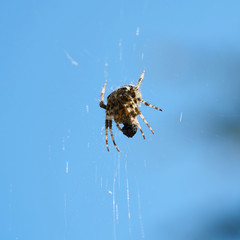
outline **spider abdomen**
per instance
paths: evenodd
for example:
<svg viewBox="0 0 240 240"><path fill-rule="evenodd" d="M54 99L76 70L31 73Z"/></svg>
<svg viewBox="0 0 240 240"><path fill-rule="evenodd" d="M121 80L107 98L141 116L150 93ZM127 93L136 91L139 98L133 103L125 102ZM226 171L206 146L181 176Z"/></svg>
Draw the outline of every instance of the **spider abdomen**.
<svg viewBox="0 0 240 240"><path fill-rule="evenodd" d="M127 137L131 137L131 138L136 134L137 130L137 125L133 124L125 124L122 129L123 134L127 136Z"/></svg>

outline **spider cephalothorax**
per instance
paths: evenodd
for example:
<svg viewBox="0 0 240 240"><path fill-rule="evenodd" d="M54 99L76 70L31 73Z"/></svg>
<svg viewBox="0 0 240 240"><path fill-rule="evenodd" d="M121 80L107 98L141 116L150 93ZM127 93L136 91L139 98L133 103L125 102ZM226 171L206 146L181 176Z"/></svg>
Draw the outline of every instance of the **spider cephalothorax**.
<svg viewBox="0 0 240 240"><path fill-rule="evenodd" d="M141 132L144 139L145 137L140 125L137 119L138 114L147 125L154 134L152 129L140 111L139 106L141 102L148 106L156 109L162 111L161 109L154 106L150 104L143 100L139 88L144 76L145 71L143 71L137 85L129 85L123 86L119 88L110 94L107 98L107 105L104 104L104 95L105 91L106 83L104 85L102 90L101 95L100 107L106 109L105 132L107 149L109 152L107 132L109 127L112 140L117 150L119 150L114 140L112 130L112 118L116 123L118 128L122 133L128 137L133 137L137 131L137 126ZM120 127L119 124L124 124L123 128Z"/></svg>

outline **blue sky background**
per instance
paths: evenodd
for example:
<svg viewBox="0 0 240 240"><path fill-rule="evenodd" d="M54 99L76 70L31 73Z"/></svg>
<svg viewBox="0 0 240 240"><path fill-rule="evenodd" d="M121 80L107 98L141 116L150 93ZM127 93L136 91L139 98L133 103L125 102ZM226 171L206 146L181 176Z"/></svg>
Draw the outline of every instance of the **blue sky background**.
<svg viewBox="0 0 240 240"><path fill-rule="evenodd" d="M0 157L1 161L0 239L30 240L55 239L71 240L80 239L112 239L191 240L240 239L240 233L240 84L239 80L240 70L240 1L173 1L169 0L153 1L149 0L131 1L61 1L1 1L0 6L1 53L0 57L1 147ZM140 118L140 123L147 138L143 140L140 131L131 140L121 134L114 125L114 135L121 152L117 153L110 139L110 152L106 151L104 132L105 112L99 106L101 88L107 79L106 96L118 87L130 83L136 83L143 69L147 71L141 87L143 99L165 110L161 113L144 105L140 108L155 132L154 136Z"/></svg>

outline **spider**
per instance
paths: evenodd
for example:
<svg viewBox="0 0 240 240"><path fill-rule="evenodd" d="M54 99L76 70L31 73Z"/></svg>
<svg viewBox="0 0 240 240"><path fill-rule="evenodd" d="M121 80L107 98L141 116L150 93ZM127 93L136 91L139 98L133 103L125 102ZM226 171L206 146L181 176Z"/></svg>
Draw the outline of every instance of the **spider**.
<svg viewBox="0 0 240 240"><path fill-rule="evenodd" d="M104 98L105 90L107 82L103 86L101 93L100 107L106 110L105 131L105 136L107 149L109 152L108 141L108 127L110 130L111 138L116 149L119 151L114 139L112 129L112 118L116 122L117 128L121 131L128 137L133 137L137 131L137 127L139 128L144 139L145 137L137 118L138 114L142 118L153 134L154 134L152 129L144 117L139 109L139 106L141 102L147 106L151 107L160 111L163 109L154 106L143 100L139 88L145 75L145 69L141 75L136 86L132 85L126 85L119 88L110 94L107 98L107 105L104 104ZM122 129L119 124L124 124Z"/></svg>

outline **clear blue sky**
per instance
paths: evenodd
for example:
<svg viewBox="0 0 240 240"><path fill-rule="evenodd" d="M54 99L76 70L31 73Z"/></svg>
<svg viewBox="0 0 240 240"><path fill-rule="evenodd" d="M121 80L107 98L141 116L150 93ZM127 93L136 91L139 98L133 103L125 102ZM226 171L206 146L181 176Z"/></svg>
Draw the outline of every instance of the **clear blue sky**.
<svg viewBox="0 0 240 240"><path fill-rule="evenodd" d="M169 0L153 1L149 0L131 1L61 1L1 1L0 6L1 52L0 56L1 148L0 156L1 162L0 239L25 240L60 239L64 240L87 239L147 239L151 240L240 239L240 203L240 108L239 85L240 39L240 1L173 1ZM141 111L155 132L154 136L140 118L139 121L146 136L143 141L140 131L131 140L121 134L114 125L113 130L116 141L121 152L117 153L110 140L110 152L106 151L104 132L105 112L99 106L101 88L107 79L106 96L118 87L130 83L135 84L143 69L147 70L141 87L143 99L163 109L163 113L141 105Z"/></svg>

